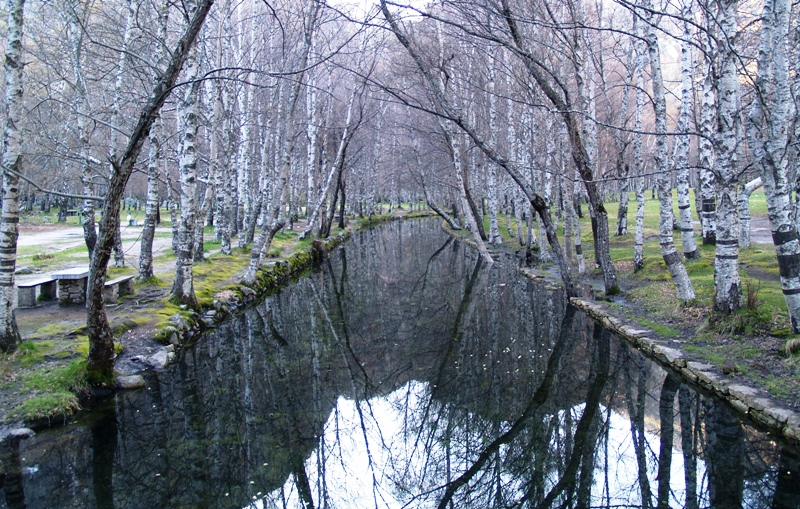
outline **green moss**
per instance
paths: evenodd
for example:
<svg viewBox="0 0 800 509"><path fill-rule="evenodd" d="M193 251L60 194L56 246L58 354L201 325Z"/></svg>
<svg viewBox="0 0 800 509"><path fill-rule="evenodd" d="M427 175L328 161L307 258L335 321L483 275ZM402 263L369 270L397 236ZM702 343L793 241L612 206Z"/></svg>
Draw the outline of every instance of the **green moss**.
<svg viewBox="0 0 800 509"><path fill-rule="evenodd" d="M43 366L23 374L20 380L26 390L46 393L71 391L76 392L83 390L87 387L87 363L85 359L77 359L65 365L53 366Z"/></svg>
<svg viewBox="0 0 800 509"><path fill-rule="evenodd" d="M25 401L17 408L10 413L11 417L22 419L27 422L36 421L44 419L61 419L66 418L72 415L80 409L77 397L73 393L65 391L58 391L34 396Z"/></svg>

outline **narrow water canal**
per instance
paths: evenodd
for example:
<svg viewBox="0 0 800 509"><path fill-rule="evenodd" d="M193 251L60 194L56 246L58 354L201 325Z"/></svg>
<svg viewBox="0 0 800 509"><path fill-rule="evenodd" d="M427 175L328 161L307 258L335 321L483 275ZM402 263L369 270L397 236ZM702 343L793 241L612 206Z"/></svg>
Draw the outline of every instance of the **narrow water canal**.
<svg viewBox="0 0 800 509"><path fill-rule="evenodd" d="M20 444L18 477L8 476L1 507L56 508L256 507L403 508L578 507L797 508L800 503L800 466L796 455L738 420L726 407L698 394L583 315L566 306L562 294L518 276L515 259L484 266L472 250L442 233L437 221L397 222L357 235L312 274L228 321L185 353L167 372L150 374L146 390L120 394L102 410L63 428L41 432Z"/></svg>

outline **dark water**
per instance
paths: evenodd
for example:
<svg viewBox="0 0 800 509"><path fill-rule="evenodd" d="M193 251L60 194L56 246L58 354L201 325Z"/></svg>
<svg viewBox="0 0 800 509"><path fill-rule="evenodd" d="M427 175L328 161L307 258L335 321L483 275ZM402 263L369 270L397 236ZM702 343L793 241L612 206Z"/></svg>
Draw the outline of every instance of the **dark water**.
<svg viewBox="0 0 800 509"><path fill-rule="evenodd" d="M437 221L397 222L356 236L317 272L232 319L191 349L168 371L149 376L147 390L118 395L108 408L65 428L43 432L20 444L18 476L8 475L0 507L143 507L320 507L337 508L642 507L797 508L800 500L798 456L740 422L727 408L698 394L566 304L560 293L519 277L513 259L485 267L470 250L441 233ZM6 455L6 466L14 473L14 456Z"/></svg>

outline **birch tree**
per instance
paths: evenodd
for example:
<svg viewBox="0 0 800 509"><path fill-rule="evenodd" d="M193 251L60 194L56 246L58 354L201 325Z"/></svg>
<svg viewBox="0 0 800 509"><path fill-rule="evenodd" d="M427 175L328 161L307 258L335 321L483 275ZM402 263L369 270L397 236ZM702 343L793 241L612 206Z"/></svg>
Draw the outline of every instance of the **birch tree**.
<svg viewBox="0 0 800 509"><path fill-rule="evenodd" d="M85 196L94 195L93 173L91 163L90 133L87 118L89 114L89 103L88 92L83 73L83 51L84 39L81 25L85 20L81 19L83 10L77 1L72 0L68 3L67 24L67 31L69 35L71 50L70 57L72 67L76 99L75 97L76 121L78 134L81 168L82 191ZM95 220L95 207L94 200L86 199L83 204L82 211L82 224L89 257L91 258L97 239Z"/></svg>
<svg viewBox="0 0 800 509"><path fill-rule="evenodd" d="M800 238L791 196L793 188L789 166L792 154L789 148L796 138L791 131L793 122L797 123L797 112L792 93L789 69L790 22L791 6L787 0L764 0L760 44L758 56L758 72L755 83L756 93L751 106L747 131L754 158L758 166L766 195L768 214L780 272L781 287L788 309L793 333L800 333Z"/></svg>
<svg viewBox="0 0 800 509"><path fill-rule="evenodd" d="M14 275L16 262L19 216L19 175L22 169L22 138L19 125L23 118L23 71L22 52L24 0L9 0L7 4L8 14L5 59L5 78L6 84L5 104L6 116L3 134L3 187L2 216L0 220L0 328L0 349L4 352L15 352L20 339L14 311L15 286Z"/></svg>
<svg viewBox="0 0 800 509"><path fill-rule="evenodd" d="M196 220L202 222L204 218L197 218L196 192L197 188L197 167L198 159L196 146L198 130L198 101L202 83L199 79L198 45L194 45L186 55L184 77L187 84L183 91L183 96L179 105L179 128L182 137L179 165L180 185L180 206L179 233L175 275L170 295L170 301L196 308L197 302L193 286L193 269ZM186 2L188 14L192 15L197 6L193 1Z"/></svg>
<svg viewBox="0 0 800 509"><path fill-rule="evenodd" d="M108 384L113 374L114 354L114 335L107 318L103 296L106 271L114 241L115 227L119 222L120 204L124 190L143 145L160 110L176 82L191 49L213 4L213 0L203 0L190 18L179 39L171 52L165 70L161 72L157 81L140 111L125 148L117 159L112 160L113 173L110 178L95 253L91 262L87 301L87 333L89 340L88 372L91 384Z"/></svg>
<svg viewBox="0 0 800 509"><path fill-rule="evenodd" d="M139 264L137 278L143 282L154 277L153 266L153 244L157 220L159 216L159 170L163 157L161 132L162 124L160 117L154 123L148 136L149 148L147 170L147 193L145 207L145 216L141 240ZM159 6L157 23L158 31L157 39L163 43L158 46L156 54L156 65L163 65L163 61L167 57L166 52L167 34L169 15L169 5L165 2ZM159 76L153 75L153 82L157 80Z"/></svg>
<svg viewBox="0 0 800 509"><path fill-rule="evenodd" d="M716 225L715 287L714 310L728 315L742 306L742 292L738 262L739 247L738 242L739 232L738 215L736 209L736 187L738 179L737 157L738 103L738 77L737 68L738 54L734 44L737 38L736 10L738 5L738 0L719 0L720 10L717 18L720 32L719 43L719 75L717 87L717 125L714 140L715 157L714 172L717 184Z"/></svg>
<svg viewBox="0 0 800 509"><path fill-rule="evenodd" d="M668 171L667 148L667 115L661 64L660 49L657 37L655 24L652 18L652 6L650 0L645 0L642 4L645 12L644 17L646 21L645 36L649 56L653 94L653 104L655 116L656 138L656 153L655 158L660 206L659 235L661 254L670 273L679 299L685 303L695 299L695 295L688 274L674 245L674 239L672 231L673 219L671 184Z"/></svg>
<svg viewBox="0 0 800 509"><path fill-rule="evenodd" d="M750 236L751 222L749 200L751 195L754 191L762 186L762 177L757 177L740 187L737 199L740 225L739 242L740 248L746 248L750 246Z"/></svg>
<svg viewBox="0 0 800 509"><path fill-rule="evenodd" d="M550 244L553 249L561 274L562 279L569 293L574 291L571 279L570 272L550 217L549 208L545 201L522 175L514 164L498 152L495 147L490 146L479 134L473 125L469 123L467 116L451 103L441 85L440 78L436 77L430 66L415 47L407 35L400 26L395 16L390 12L386 0L381 0L381 9L383 14L396 38L405 49L415 64L423 78L426 88L432 95L438 115L452 123L467 135L484 154L489 159L503 168L520 187L533 208L541 218Z"/></svg>
<svg viewBox="0 0 800 509"><path fill-rule="evenodd" d="M692 41L692 27L690 23L692 0L685 0L681 10L681 15L684 19L681 41L681 102L676 130L677 135L675 142L673 162L677 177L678 204L682 243L684 256L688 259L692 259L700 257L694 238L689 190L690 123L694 107L693 100L692 61L691 55Z"/></svg>

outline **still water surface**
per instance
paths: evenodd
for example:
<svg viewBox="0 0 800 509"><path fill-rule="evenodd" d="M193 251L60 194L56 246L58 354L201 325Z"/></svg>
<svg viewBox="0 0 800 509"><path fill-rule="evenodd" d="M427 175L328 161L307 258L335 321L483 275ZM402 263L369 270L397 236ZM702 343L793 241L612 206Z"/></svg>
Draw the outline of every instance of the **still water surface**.
<svg viewBox="0 0 800 509"><path fill-rule="evenodd" d="M566 306L562 293L520 277L513 258L486 267L471 250L441 232L437 221L396 222L358 235L323 263L321 269L228 321L185 352L170 370L149 374L147 390L119 394L108 405L77 423L40 433L19 445L19 477L8 476L0 508L311 507L344 508L636 507L797 508L800 504L800 466L796 455L739 421L725 406L703 397L585 316Z"/></svg>

